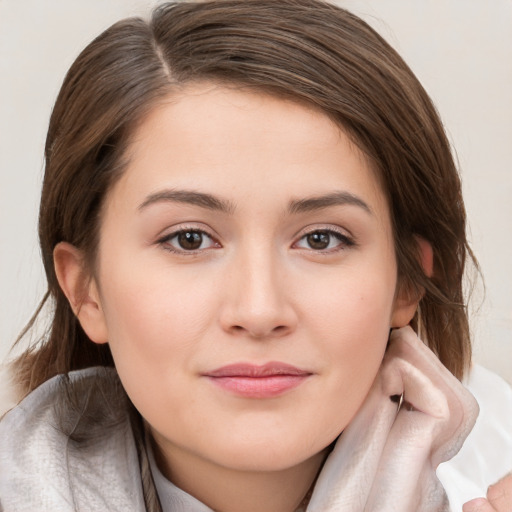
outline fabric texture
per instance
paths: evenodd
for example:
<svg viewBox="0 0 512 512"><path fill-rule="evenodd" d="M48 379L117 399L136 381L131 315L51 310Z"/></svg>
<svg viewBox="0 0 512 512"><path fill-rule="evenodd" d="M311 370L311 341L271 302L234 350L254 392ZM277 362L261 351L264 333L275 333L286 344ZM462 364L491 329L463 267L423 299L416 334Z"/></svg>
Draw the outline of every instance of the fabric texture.
<svg viewBox="0 0 512 512"><path fill-rule="evenodd" d="M449 510L446 494L435 472L437 465L455 455L474 424L478 408L473 397L446 369L410 328L393 331L385 358L371 390L357 415L341 435L318 478L306 512L392 512L444 512ZM38 388L0 421L0 502L4 512L47 511L57 512L86 511L145 511L141 481L139 457L134 439L132 408L114 369L91 368L54 378ZM154 460L150 458L155 482L164 512L179 511L178 503L195 505L185 510L205 512L208 508L167 481L155 468Z"/></svg>
<svg viewBox="0 0 512 512"><path fill-rule="evenodd" d="M435 472L439 464L452 458L459 450L474 424L478 413L478 406L474 398L419 339L410 327L392 332L389 346L380 371L368 396L360 410L343 433L325 464L317 482L307 512L331 511L344 512L381 511L406 512L448 512L450 508L445 491ZM402 403L397 412L397 405L389 397L401 397Z"/></svg>
<svg viewBox="0 0 512 512"><path fill-rule="evenodd" d="M161 473L156 463L149 439L146 441L150 465L154 480L154 483L159 496L162 508L162 512L212 512L212 510L194 497L178 488Z"/></svg>
<svg viewBox="0 0 512 512"><path fill-rule="evenodd" d="M45 383L29 395L15 408L5 415L0 424L0 503L4 512L52 511L57 512L106 511L113 512L144 511L138 459L129 418L128 400L114 370L104 368L91 368L64 376L58 376Z"/></svg>
<svg viewBox="0 0 512 512"><path fill-rule="evenodd" d="M448 462L441 464L437 471L438 476L447 492L452 510L460 512L464 503L477 497L485 497L489 486L495 483L512 470L512 388L501 377L481 366L474 365L464 382L465 387L473 394L480 406L480 413L475 425L458 454Z"/></svg>

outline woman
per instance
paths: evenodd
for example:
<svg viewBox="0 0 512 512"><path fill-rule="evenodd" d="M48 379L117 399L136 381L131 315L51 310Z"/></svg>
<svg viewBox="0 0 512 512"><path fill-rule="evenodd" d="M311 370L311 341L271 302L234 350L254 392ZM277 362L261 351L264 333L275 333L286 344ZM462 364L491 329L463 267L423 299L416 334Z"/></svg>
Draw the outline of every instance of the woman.
<svg viewBox="0 0 512 512"><path fill-rule="evenodd" d="M17 361L17 372L27 392L35 391L2 421L2 457L11 469L0 490L4 510L21 510L36 506L54 510L304 510L447 510L446 498L433 469L456 452L473 424L477 406L451 373L461 379L470 361L469 335L461 281L469 250L459 181L442 126L426 93L400 57L367 25L346 11L315 1L229 1L167 4L156 10L150 24L136 18L119 22L93 41L72 65L56 102L48 133L39 235L55 317L47 340ZM415 337L418 330L433 354ZM18 452L18 439L28 444Z"/></svg>

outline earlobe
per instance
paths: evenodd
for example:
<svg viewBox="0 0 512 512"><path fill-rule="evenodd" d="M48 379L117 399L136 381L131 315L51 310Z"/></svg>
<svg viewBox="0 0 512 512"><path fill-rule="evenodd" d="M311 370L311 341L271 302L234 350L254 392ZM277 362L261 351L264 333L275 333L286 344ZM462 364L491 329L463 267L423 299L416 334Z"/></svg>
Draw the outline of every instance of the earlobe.
<svg viewBox="0 0 512 512"><path fill-rule="evenodd" d="M83 255L81 251L67 242L60 242L54 249L53 255L55 271L60 287L67 298L72 309L88 337L94 342L99 344L108 342L107 329L96 282L88 273L85 267Z"/></svg>
<svg viewBox="0 0 512 512"><path fill-rule="evenodd" d="M395 301L393 314L391 319L391 323L390 327L395 328L403 327L409 324L413 318L418 307L419 302L423 294L418 295L414 293L406 286L402 286L398 292ZM418 248L419 256L419 260L426 276L431 277L433 274L433 250L432 246L428 241L421 237L415 236Z"/></svg>
<svg viewBox="0 0 512 512"><path fill-rule="evenodd" d="M413 318L418 306L419 298L407 298L397 297L395 301L394 309L393 314L391 320L390 328L399 328L404 327L410 323Z"/></svg>

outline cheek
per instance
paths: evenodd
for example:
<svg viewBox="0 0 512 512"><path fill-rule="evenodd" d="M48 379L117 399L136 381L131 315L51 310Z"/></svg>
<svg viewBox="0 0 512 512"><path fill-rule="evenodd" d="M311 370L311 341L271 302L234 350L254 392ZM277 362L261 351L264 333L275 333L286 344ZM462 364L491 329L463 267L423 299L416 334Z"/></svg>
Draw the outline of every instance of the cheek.
<svg viewBox="0 0 512 512"><path fill-rule="evenodd" d="M315 275L307 274L307 278L302 277L302 286L294 291L295 295L301 297L302 303L301 307L311 322L315 322L316 328L324 330L327 339L339 338L345 340L356 349L360 346L356 341L367 338L371 342L372 334L385 333L389 331L393 308L396 273L393 266L385 267L376 270L375 265L361 265L360 268L334 268L328 272Z"/></svg>
<svg viewBox="0 0 512 512"><path fill-rule="evenodd" d="M150 357L155 351L165 351L182 343L186 345L198 337L213 313L215 301L215 280L202 278L199 273L188 270L160 267L138 263L132 260L125 265L118 261L114 270L110 272L107 278L102 280L102 299L108 330L113 344L120 343L141 351L141 355Z"/></svg>
<svg viewBox="0 0 512 512"><path fill-rule="evenodd" d="M195 350L211 324L215 309L215 283L200 279L187 272L174 272L170 270L137 264L133 260L125 266L119 260L117 265L102 282L102 302L108 329L110 346L118 372L128 393L134 402L147 402L149 397L158 395L163 382L172 380L179 385L182 381L174 377L189 374Z"/></svg>
<svg viewBox="0 0 512 512"><path fill-rule="evenodd" d="M379 369L386 348L390 326L390 320L393 304L393 288L390 284L390 279L385 275L363 273L356 276L340 278L333 275L329 281L329 294L326 301L325 292L310 285L308 296L309 325L311 330L308 334L315 342L315 348L324 362L326 373L325 394L319 408L318 414L327 417L325 424L330 424L335 432L345 428L359 408L367 394ZM389 273L393 275L392 268Z"/></svg>

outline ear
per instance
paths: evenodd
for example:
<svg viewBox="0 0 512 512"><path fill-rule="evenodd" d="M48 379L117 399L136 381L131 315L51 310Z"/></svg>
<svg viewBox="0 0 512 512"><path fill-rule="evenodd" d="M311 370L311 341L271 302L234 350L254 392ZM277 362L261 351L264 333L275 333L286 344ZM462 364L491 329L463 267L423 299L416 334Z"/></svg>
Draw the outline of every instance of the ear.
<svg viewBox="0 0 512 512"><path fill-rule="evenodd" d="M55 272L60 286L68 300L72 309L88 337L94 342L99 344L106 343L108 339L107 329L97 285L85 267L82 251L67 242L60 242L54 249L53 255Z"/></svg>
<svg viewBox="0 0 512 512"><path fill-rule="evenodd" d="M420 262L423 269L425 273L428 277L432 277L433 273L433 265L434 261L432 245L428 241L421 237L417 235L414 237L418 246Z"/></svg>
<svg viewBox="0 0 512 512"><path fill-rule="evenodd" d="M401 286L395 298L394 308L391 320L391 328L397 328L404 327L410 323L413 318L418 306L418 304L423 294L418 295L414 293L406 286ZM418 249L418 255L420 263L426 275L430 278L433 274L433 250L431 245L428 241L421 237L415 236Z"/></svg>

